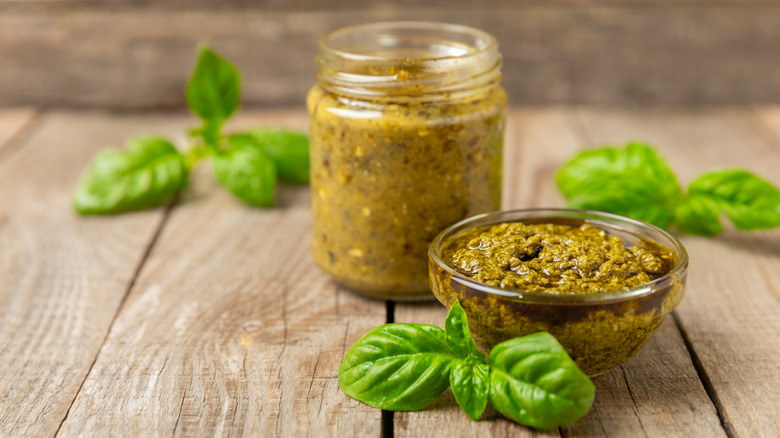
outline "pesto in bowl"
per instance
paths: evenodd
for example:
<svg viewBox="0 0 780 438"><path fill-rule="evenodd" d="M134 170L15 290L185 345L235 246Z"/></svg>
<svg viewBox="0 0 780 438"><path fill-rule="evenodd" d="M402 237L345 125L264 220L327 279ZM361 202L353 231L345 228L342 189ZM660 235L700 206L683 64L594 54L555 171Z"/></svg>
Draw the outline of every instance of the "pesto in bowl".
<svg viewBox="0 0 780 438"><path fill-rule="evenodd" d="M473 335L479 346L486 350L505 340L545 330L554 335L584 372L593 377L620 365L633 355L647 342L669 312L678 306L684 295L688 261L687 253L679 241L661 229L639 221L606 213L564 209L532 209L491 213L470 218L451 226L436 237L429 250L429 271L431 288L438 300L449 308L458 299L467 314Z"/></svg>

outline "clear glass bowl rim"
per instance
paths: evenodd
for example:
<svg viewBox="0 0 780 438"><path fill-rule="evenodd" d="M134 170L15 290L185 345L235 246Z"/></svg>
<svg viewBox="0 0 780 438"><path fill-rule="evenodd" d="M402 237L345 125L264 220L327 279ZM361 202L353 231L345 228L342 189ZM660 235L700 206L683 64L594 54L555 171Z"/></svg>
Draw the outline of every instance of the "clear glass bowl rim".
<svg viewBox="0 0 780 438"><path fill-rule="evenodd" d="M669 283L681 281L688 265L688 253L679 240L661 228L645 222L615 214L590 210L542 208L532 208L491 212L467 218L448 227L436 236L429 247L429 257L434 260L437 266L451 275L452 279L473 290L524 303L553 304L600 304L637 298L653 294ZM619 223L627 223L643 231L651 231L659 234L670 241L673 247L668 249L673 250L679 258L678 263L670 272L650 282L624 290L587 294L551 294L526 292L496 288L474 281L446 265L441 259L440 254L443 245L447 239L471 228L505 222L515 222L527 219L543 219L548 217L553 221L557 218L568 218L583 219L586 223L599 224L589 220L600 220L610 226L620 230ZM640 232L640 237L651 238L646 233ZM635 231L623 230L636 235ZM658 243L668 247L663 241Z"/></svg>

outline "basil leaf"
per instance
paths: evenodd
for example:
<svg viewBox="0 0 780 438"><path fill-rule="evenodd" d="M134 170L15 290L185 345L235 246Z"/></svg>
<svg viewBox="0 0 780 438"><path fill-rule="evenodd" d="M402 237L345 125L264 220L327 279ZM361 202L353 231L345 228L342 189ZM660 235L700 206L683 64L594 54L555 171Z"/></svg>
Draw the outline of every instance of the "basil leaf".
<svg viewBox="0 0 780 438"><path fill-rule="evenodd" d="M464 412L473 420L479 420L487 406L489 381L489 373L490 369L487 364L475 361L470 359L461 361L455 365L450 374L450 383L454 395L457 402Z"/></svg>
<svg viewBox="0 0 780 438"><path fill-rule="evenodd" d="M572 423L583 416L590 408L594 399L595 387L588 377L581 371L554 337L548 333L541 332L530 335L505 341L494 347L489 356L490 376L489 403L499 412L509 418L522 424L545 430Z"/></svg>
<svg viewBox="0 0 780 438"><path fill-rule="evenodd" d="M198 61L187 86L186 93L187 102L191 110L201 118L218 125L232 115L238 107L240 96L240 74L237 68L206 46L199 47Z"/></svg>
<svg viewBox="0 0 780 438"><path fill-rule="evenodd" d="M640 143L629 143L624 149L604 148L585 151L578 154L561 168L556 175L556 182L560 190L567 199L569 207L605 211L631 217L651 223L663 228L667 227L673 222L675 209L680 200L681 190L678 181L666 161L647 145Z"/></svg>
<svg viewBox="0 0 780 438"><path fill-rule="evenodd" d="M447 343L452 352L460 357L465 358L472 356L479 359L483 364L485 361L485 355L477 347L471 335L468 324L467 317L459 302L457 299L450 309L445 322L445 334Z"/></svg>
<svg viewBox="0 0 780 438"><path fill-rule="evenodd" d="M251 148L232 148L213 157L213 169L219 183L247 204L264 207L274 206L277 174L273 161L258 150Z"/></svg>
<svg viewBox="0 0 780 438"><path fill-rule="evenodd" d="M244 133L231 135L229 139L231 144L245 144L260 148L264 153L273 159L277 167L279 178L287 182L305 184L309 182L309 140L305 134L287 130L267 130L259 129Z"/></svg>
<svg viewBox="0 0 780 438"><path fill-rule="evenodd" d="M155 137L138 137L127 140L123 150L109 149L102 151L94 158L79 184L74 199L74 206L77 212L83 214L111 214L154 207L168 203L187 183L187 173L184 157L167 139Z"/></svg>
<svg viewBox="0 0 780 438"><path fill-rule="evenodd" d="M683 233L707 236L715 235L721 232L723 228L719 216L719 209L716 203L707 197L698 196L687 197L685 201L677 207L675 220L677 229Z"/></svg>
<svg viewBox="0 0 780 438"><path fill-rule="evenodd" d="M445 322L445 338L448 346L452 352L463 359L456 363L450 375L450 384L457 402L470 418L478 420L486 408L488 395L488 382L489 368L485 362L485 355L477 347L470 333L466 314L457 299L450 309Z"/></svg>
<svg viewBox="0 0 780 438"><path fill-rule="evenodd" d="M376 408L398 411L404 411L421 409L445 390L448 386L451 365L457 360L446 345L444 331L433 325L392 323L375 328L362 337L347 353L339 369L338 376L339 387L349 396Z"/></svg>
<svg viewBox="0 0 780 438"><path fill-rule="evenodd" d="M689 186L689 197L695 200L700 197L699 203L706 203L717 212L724 211L737 228L741 230L751 230L778 227L780 223L780 190L761 178L745 170L739 169L725 169L706 172L695 179Z"/></svg>

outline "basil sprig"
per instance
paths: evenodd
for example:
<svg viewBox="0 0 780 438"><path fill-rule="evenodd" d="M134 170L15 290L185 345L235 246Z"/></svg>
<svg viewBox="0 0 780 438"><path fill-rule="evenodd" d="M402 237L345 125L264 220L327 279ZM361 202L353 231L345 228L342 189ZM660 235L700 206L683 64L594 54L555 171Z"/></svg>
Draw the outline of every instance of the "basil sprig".
<svg viewBox="0 0 780 438"><path fill-rule="evenodd" d="M595 387L588 377L580 370L552 335L542 332L503 342L495 347L487 358L476 346L471 336L465 312L456 300L447 317L444 330L434 325L397 323L383 325L370 331L351 347L341 364L338 375L339 386L347 395L376 408L397 411L417 410L424 407L450 386L457 402L470 418L477 420L481 417L488 403L505 416L522 424L541 429L548 429L572 423L587 413L594 399Z"/></svg>
<svg viewBox="0 0 780 438"><path fill-rule="evenodd" d="M205 45L199 48L197 63L185 90L188 106L201 120L201 126L190 131L191 147L186 155L179 152L169 140L159 137L136 137L129 139L122 150L110 149L100 152L94 159L81 179L74 198L74 207L80 214L111 214L156 207L170 202L187 184L189 174L203 159L210 159L218 182L239 199L253 206L269 207L274 205L277 177L289 183L306 184L309 179L308 137L304 134L287 130L258 129L229 135L222 134L222 126L239 108L241 76L237 68Z"/></svg>
<svg viewBox="0 0 780 438"><path fill-rule="evenodd" d="M589 150L579 153L560 168L556 176L557 185L566 198L569 207L604 211L619 214L652 223L662 228L668 228L674 224L680 232L702 235L715 235L722 231L721 214L725 213L738 230L753 230L780 227L780 190L761 178L743 169L720 169L706 172L690 183L687 193L683 192L669 164L649 145L633 142L622 149L607 147Z"/></svg>

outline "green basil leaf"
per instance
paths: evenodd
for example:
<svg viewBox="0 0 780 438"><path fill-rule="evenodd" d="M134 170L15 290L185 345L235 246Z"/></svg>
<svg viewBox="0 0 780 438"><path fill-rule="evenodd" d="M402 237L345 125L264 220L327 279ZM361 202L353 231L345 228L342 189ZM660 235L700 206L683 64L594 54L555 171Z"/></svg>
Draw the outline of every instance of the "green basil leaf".
<svg viewBox="0 0 780 438"><path fill-rule="evenodd" d="M440 328L431 325L394 323L381 326L370 331L359 340L347 353L339 369L338 376L339 387L349 396L376 408L398 411L416 410L424 407L448 387L451 364L458 360L447 347L444 331Z"/></svg>
<svg viewBox="0 0 780 438"><path fill-rule="evenodd" d="M499 412L509 418L522 424L545 430L572 423L583 416L590 408L594 399L595 387L588 377L581 371L554 337L548 333L541 332L499 343L491 352L488 359L490 367L490 379L489 402Z"/></svg>
<svg viewBox="0 0 780 438"><path fill-rule="evenodd" d="M240 74L237 68L206 46L199 47L198 60L192 75L187 85L186 94L188 105L192 111L204 120L220 123L230 117L238 107L240 96Z"/></svg>
<svg viewBox="0 0 780 438"><path fill-rule="evenodd" d="M610 147L584 151L578 154L561 168L556 175L556 182L560 190L567 199L569 207L605 211L631 217L651 223L663 228L668 227L673 222L675 209L681 198L680 186L673 172L665 160L650 147L641 143L629 143L624 149L610 148Z"/></svg>
<svg viewBox="0 0 780 438"><path fill-rule="evenodd" d="M156 207L170 201L187 183L187 172L183 155L166 139L154 137L137 137L127 140L123 150L109 149L102 151L94 158L79 184L74 199L74 207L80 214L110 214Z"/></svg>
<svg viewBox="0 0 780 438"><path fill-rule="evenodd" d="M469 328L466 314L457 299L450 309L445 322L445 333L447 343L452 352L462 358L473 356L483 362L485 361L485 355L477 347L471 335Z"/></svg>
<svg viewBox="0 0 780 438"><path fill-rule="evenodd" d="M723 228L720 220L719 209L716 203L707 197L697 196L692 197L687 197L685 201L677 207L675 220L677 228L683 233L707 236L715 235L721 232Z"/></svg>
<svg viewBox="0 0 780 438"><path fill-rule="evenodd" d="M719 211L724 211L737 228L743 230L750 230L780 227L780 190L761 178L745 170L739 169L726 169L707 172L697 178L689 185L688 194L691 199L702 198L707 199L711 205Z"/></svg>
<svg viewBox="0 0 780 438"><path fill-rule="evenodd" d="M307 135L297 132L286 130L274 130L258 129L243 133L231 135L229 139L231 144L239 143L261 148L263 152L273 159L276 164L280 179L290 183L305 184L309 182L309 141Z"/></svg>
<svg viewBox="0 0 780 438"><path fill-rule="evenodd" d="M462 360L455 365L452 370L450 376L450 383L454 395L457 402L464 412L473 420L479 420L487 406L489 382L489 373L490 369L487 364L471 360Z"/></svg>
<svg viewBox="0 0 780 438"><path fill-rule="evenodd" d="M232 148L227 151L215 155L213 159L213 169L219 183L247 204L264 207L274 206L277 175L274 162L259 150L251 148Z"/></svg>

